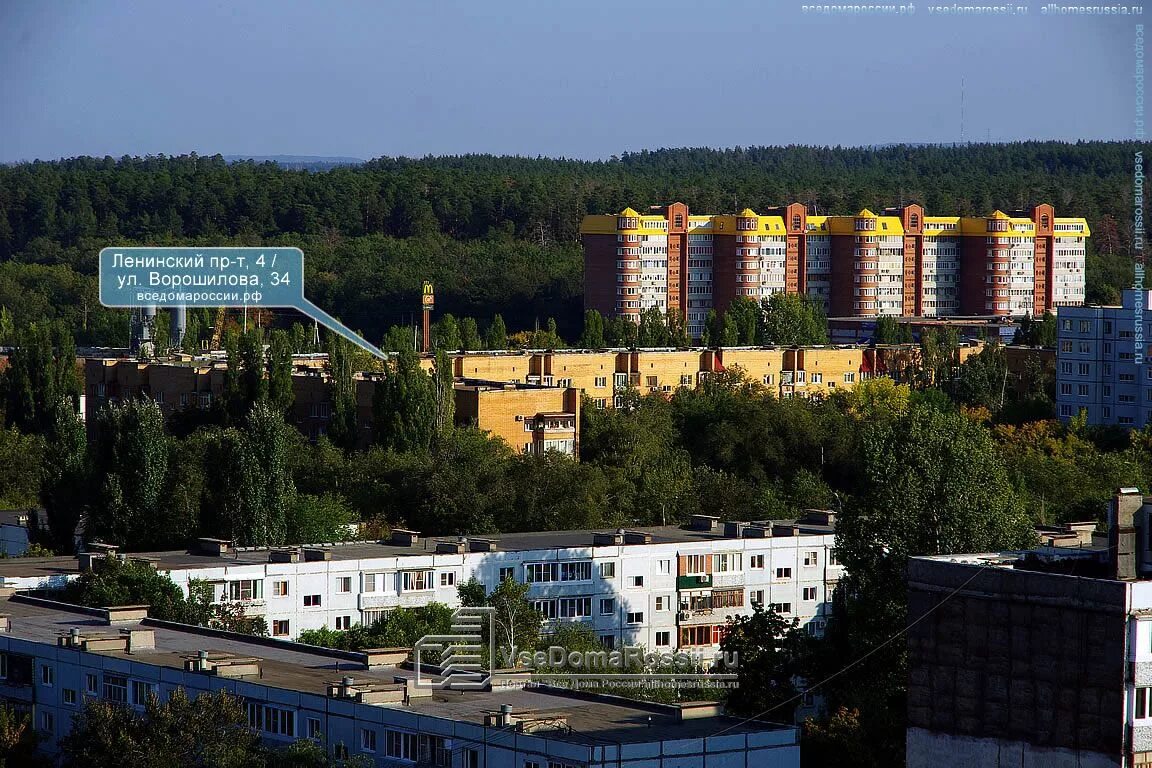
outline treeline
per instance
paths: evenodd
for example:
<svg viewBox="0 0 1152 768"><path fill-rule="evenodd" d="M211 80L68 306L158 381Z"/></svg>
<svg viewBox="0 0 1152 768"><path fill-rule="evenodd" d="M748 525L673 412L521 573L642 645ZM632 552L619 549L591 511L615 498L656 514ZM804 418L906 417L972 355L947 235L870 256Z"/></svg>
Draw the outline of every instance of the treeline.
<svg viewBox="0 0 1152 768"><path fill-rule="evenodd" d="M374 341L415 315L422 280L435 282L439 309L461 316L490 317L499 310L511 329L535 329L551 315L565 339L579 336L582 299L582 261L577 232L583 215L680 200L700 212L726 212L746 206L760 209L798 199L823 213L847 213L915 201L933 213L981 214L1047 200L1062 214L1085 216L1094 230L1089 243L1088 300L1114 301L1117 289L1131 282L1132 204L1129 192L1131 143L1032 143L869 149L782 147L644 151L601 162L481 156L375 160L362 166L312 173L283 169L271 163L227 163L220 157L85 158L0 167L0 261L20 262L20 268L0 264L0 306L8 307L19 322L58 317L67 320L81 344L114 344L126 334L126 319L97 305L94 281L97 252L106 245L293 245L305 250L309 297Z"/></svg>

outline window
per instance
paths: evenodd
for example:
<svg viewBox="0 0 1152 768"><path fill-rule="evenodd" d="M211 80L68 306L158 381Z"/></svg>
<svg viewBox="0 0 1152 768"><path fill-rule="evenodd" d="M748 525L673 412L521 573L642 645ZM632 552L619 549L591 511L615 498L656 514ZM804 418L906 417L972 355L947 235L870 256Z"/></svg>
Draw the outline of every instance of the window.
<svg viewBox="0 0 1152 768"><path fill-rule="evenodd" d="M155 684L142 681L137 681L133 680L131 684L132 690L132 702L138 706L145 706L148 702L149 698L156 695L156 688Z"/></svg>
<svg viewBox="0 0 1152 768"><path fill-rule="evenodd" d="M591 616L591 597L578 597L576 598L563 598L558 600L559 617L563 618L582 618Z"/></svg>
<svg viewBox="0 0 1152 768"><path fill-rule="evenodd" d="M375 752L377 748L377 734L375 730L371 729L361 729L361 749L366 752Z"/></svg>
<svg viewBox="0 0 1152 768"><path fill-rule="evenodd" d="M440 586L442 587L455 585L456 581L456 574L453 572L444 572L440 574Z"/></svg>
<svg viewBox="0 0 1152 768"><path fill-rule="evenodd" d="M791 613L791 603L774 603L770 606L776 613L785 614Z"/></svg>
<svg viewBox="0 0 1152 768"><path fill-rule="evenodd" d="M303 601L305 607L321 607L322 603L322 596L319 594L315 594L311 595L305 595Z"/></svg>
<svg viewBox="0 0 1152 768"><path fill-rule="evenodd" d="M804 554L803 564L806 566L814 566L818 564L818 553L815 551L809 551Z"/></svg>
<svg viewBox="0 0 1152 768"><path fill-rule="evenodd" d="M310 717L306 719L306 732L307 738L318 740L322 738L321 723L320 719Z"/></svg>
<svg viewBox="0 0 1152 768"><path fill-rule="evenodd" d="M714 571L721 572L737 571L741 570L742 560L741 553L722 553L714 556Z"/></svg>
<svg viewBox="0 0 1152 768"><path fill-rule="evenodd" d="M1149 715L1148 708L1149 694L1150 688L1145 687L1135 688L1135 698L1134 719L1146 719Z"/></svg>
<svg viewBox="0 0 1152 768"><path fill-rule="evenodd" d="M41 683L45 686L52 686L54 683L54 671L52 667L43 663L41 666Z"/></svg>
<svg viewBox="0 0 1152 768"><path fill-rule="evenodd" d="M751 555L749 564L750 568L755 569L764 569L764 557L763 553L758 555Z"/></svg>
<svg viewBox="0 0 1152 768"><path fill-rule="evenodd" d="M127 679L123 676L117 675L105 674L103 681L103 698L108 701L115 703L127 703L128 695Z"/></svg>
<svg viewBox="0 0 1152 768"><path fill-rule="evenodd" d="M776 569L775 574L777 579L782 579L791 578L792 574L792 569L785 567L781 567Z"/></svg>
<svg viewBox="0 0 1152 768"><path fill-rule="evenodd" d="M40 725L41 729L50 733L54 731L54 717L52 712L48 711L42 711L40 715Z"/></svg>
<svg viewBox="0 0 1152 768"><path fill-rule="evenodd" d="M762 590L751 591L749 595L750 601L754 606L757 605L764 606L764 591Z"/></svg>
<svg viewBox="0 0 1152 768"><path fill-rule="evenodd" d="M629 612L627 615L627 623L632 624L639 624L643 623L644 619L644 612Z"/></svg>
<svg viewBox="0 0 1152 768"><path fill-rule="evenodd" d="M667 596L657 596L655 599L655 611L660 612L669 610L670 600Z"/></svg>
<svg viewBox="0 0 1152 768"><path fill-rule="evenodd" d="M661 574L667 575L671 573L671 560L667 559L662 559L658 561L658 572Z"/></svg>
<svg viewBox="0 0 1152 768"><path fill-rule="evenodd" d="M526 580L531 583L562 581L578 581L591 579L591 561L577 561L579 562L551 563L530 563L525 565Z"/></svg>
<svg viewBox="0 0 1152 768"><path fill-rule="evenodd" d="M363 591L366 593L371 593L377 591L377 574L371 573L363 574Z"/></svg>
<svg viewBox="0 0 1152 768"><path fill-rule="evenodd" d="M406 592L431 590L433 587L433 571L404 571L402 574L402 591Z"/></svg>
<svg viewBox="0 0 1152 768"><path fill-rule="evenodd" d="M462 768L478 768L479 764L479 753L477 750L467 748L463 750L462 755L463 761Z"/></svg>
<svg viewBox="0 0 1152 768"><path fill-rule="evenodd" d="M696 574L702 574L706 573L706 555L687 555L685 558L685 573L689 575Z"/></svg>
<svg viewBox="0 0 1152 768"><path fill-rule="evenodd" d="M600 635L598 639L601 646L607 650L613 650L615 647L615 637L610 634L603 634L605 635Z"/></svg>
<svg viewBox="0 0 1152 768"><path fill-rule="evenodd" d="M595 377L594 387L599 388L603 388L607 386L607 377Z"/></svg>
<svg viewBox="0 0 1152 768"><path fill-rule="evenodd" d="M99 690L99 684L97 674L88 673L86 676L86 693L92 695L97 695Z"/></svg>
<svg viewBox="0 0 1152 768"><path fill-rule="evenodd" d="M242 580L229 583L230 597L233 600L258 600L263 598L263 580Z"/></svg>
<svg viewBox="0 0 1152 768"><path fill-rule="evenodd" d="M387 753L388 757L404 760L413 761L417 758L416 739L416 734L387 730Z"/></svg>
<svg viewBox="0 0 1152 768"><path fill-rule="evenodd" d="M276 597L284 597L289 596L290 592L289 581L284 580L273 581L273 595Z"/></svg>
<svg viewBox="0 0 1152 768"><path fill-rule="evenodd" d="M600 577L605 579L614 578L615 576L615 562L604 562L599 564L599 569Z"/></svg>
<svg viewBox="0 0 1152 768"><path fill-rule="evenodd" d="M655 645L660 646L666 646L670 645L670 631L660 631L656 633Z"/></svg>
<svg viewBox="0 0 1152 768"><path fill-rule="evenodd" d="M290 710L264 705L258 702L248 701L247 706L248 726L255 730L274 735L293 737L295 733L295 713Z"/></svg>
<svg viewBox="0 0 1152 768"><path fill-rule="evenodd" d="M636 587L644 587L644 576L634 576L630 578L630 582L631 586Z"/></svg>
<svg viewBox="0 0 1152 768"><path fill-rule="evenodd" d="M853 383L855 380L855 373L851 372L847 372L843 374L843 381L846 383Z"/></svg>
<svg viewBox="0 0 1152 768"><path fill-rule="evenodd" d="M803 590L803 600L808 601L813 601L817 599L817 587L804 587Z"/></svg>
<svg viewBox="0 0 1152 768"><path fill-rule="evenodd" d="M510 580L515 581L515 567L500 567L498 576L500 583Z"/></svg>
<svg viewBox="0 0 1152 768"><path fill-rule="evenodd" d="M62 700L65 705L75 705L77 702L77 691L74 689L63 689L62 694Z"/></svg>
<svg viewBox="0 0 1152 768"><path fill-rule="evenodd" d="M272 632L273 636L286 636L290 634L290 624L289 620L273 620L272 625Z"/></svg>
<svg viewBox="0 0 1152 768"><path fill-rule="evenodd" d="M352 590L352 577L337 577L337 593L350 593Z"/></svg>
<svg viewBox="0 0 1152 768"><path fill-rule="evenodd" d="M335 620L336 630L349 630L351 626L351 615L337 616Z"/></svg>
<svg viewBox="0 0 1152 768"><path fill-rule="evenodd" d="M610 598L608 599L600 599L599 606L600 604L600 615L613 615L615 612L615 600Z"/></svg>

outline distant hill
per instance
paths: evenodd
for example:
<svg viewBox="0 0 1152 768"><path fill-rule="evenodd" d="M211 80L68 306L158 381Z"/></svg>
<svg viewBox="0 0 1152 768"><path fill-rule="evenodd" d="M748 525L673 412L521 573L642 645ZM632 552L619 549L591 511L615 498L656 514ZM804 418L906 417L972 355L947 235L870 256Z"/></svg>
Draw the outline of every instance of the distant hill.
<svg viewBox="0 0 1152 768"><path fill-rule="evenodd" d="M272 162L285 169L322 171L337 167L362 165L365 161L359 158L335 156L281 155L223 155L225 161L229 163L251 161L259 163Z"/></svg>

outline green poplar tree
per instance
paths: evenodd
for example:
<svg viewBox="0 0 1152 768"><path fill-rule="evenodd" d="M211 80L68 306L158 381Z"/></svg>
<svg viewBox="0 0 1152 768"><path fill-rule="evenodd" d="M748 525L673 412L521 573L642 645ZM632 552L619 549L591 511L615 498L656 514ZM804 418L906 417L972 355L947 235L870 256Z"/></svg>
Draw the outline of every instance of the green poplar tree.
<svg viewBox="0 0 1152 768"><path fill-rule="evenodd" d="M487 331L485 341L487 349L492 350L506 350L508 346L507 328L501 315L496 313Z"/></svg>

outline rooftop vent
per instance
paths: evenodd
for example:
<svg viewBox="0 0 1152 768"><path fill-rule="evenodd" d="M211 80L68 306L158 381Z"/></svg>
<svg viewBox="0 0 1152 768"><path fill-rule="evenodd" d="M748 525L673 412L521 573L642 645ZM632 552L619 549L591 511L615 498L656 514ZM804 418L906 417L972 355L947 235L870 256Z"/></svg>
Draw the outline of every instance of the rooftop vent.
<svg viewBox="0 0 1152 768"><path fill-rule="evenodd" d="M468 540L469 551L474 552L489 552L497 550L497 543L494 539L480 538L472 538Z"/></svg>
<svg viewBox="0 0 1152 768"><path fill-rule="evenodd" d="M719 520L717 516L695 514L690 517L689 529L699 531L714 531Z"/></svg>
<svg viewBox="0 0 1152 768"><path fill-rule="evenodd" d="M282 548L276 548L269 551L269 563L300 563L301 555L299 548L293 547L284 547Z"/></svg>
<svg viewBox="0 0 1152 768"><path fill-rule="evenodd" d="M196 550L199 554L211 556L222 556L231 552L232 542L229 540L203 537L196 540Z"/></svg>
<svg viewBox="0 0 1152 768"><path fill-rule="evenodd" d="M409 547L414 547L418 545L420 536L419 532L407 529L393 528L391 532L389 543L394 546Z"/></svg>
<svg viewBox="0 0 1152 768"><path fill-rule="evenodd" d="M835 526L836 514L833 510L821 509L805 509L802 522L813 525Z"/></svg>
<svg viewBox="0 0 1152 768"><path fill-rule="evenodd" d="M747 523L739 521L726 521L724 524L724 536L731 538L741 538Z"/></svg>
<svg viewBox="0 0 1152 768"><path fill-rule="evenodd" d="M768 538L772 536L771 527L759 524L753 524L751 523L744 527L742 534L742 538Z"/></svg>
<svg viewBox="0 0 1152 768"><path fill-rule="evenodd" d="M625 531L623 534L623 539L625 544L650 544L652 541L652 537L651 533L640 531Z"/></svg>
<svg viewBox="0 0 1152 768"><path fill-rule="evenodd" d="M454 554L465 553L467 546L467 539L462 537L454 541L438 540L436 543L435 552L438 554Z"/></svg>
<svg viewBox="0 0 1152 768"><path fill-rule="evenodd" d="M261 659L253 657L242 657L222 652L216 652L201 650L194 656L185 657L184 671L212 674L220 677L237 678L254 676L258 678L261 674L260 663Z"/></svg>
<svg viewBox="0 0 1152 768"><path fill-rule="evenodd" d="M303 547L301 551L305 562L312 562L327 561L331 560L331 552L328 548L312 547Z"/></svg>
<svg viewBox="0 0 1152 768"><path fill-rule="evenodd" d="M624 530L620 529L614 532L608 533L597 532L593 534L593 546L605 546L622 545L624 542Z"/></svg>

